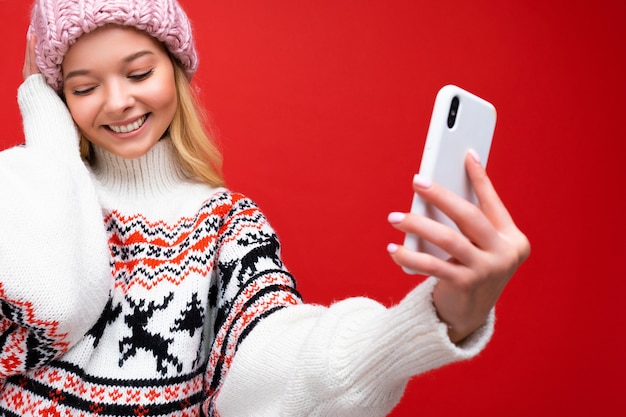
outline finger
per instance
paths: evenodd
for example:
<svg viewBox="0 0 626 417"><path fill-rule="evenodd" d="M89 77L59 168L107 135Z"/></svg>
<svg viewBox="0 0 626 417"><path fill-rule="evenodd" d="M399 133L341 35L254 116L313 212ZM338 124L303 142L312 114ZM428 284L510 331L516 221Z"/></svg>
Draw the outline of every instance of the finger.
<svg viewBox="0 0 626 417"><path fill-rule="evenodd" d="M482 212L480 208L449 190L437 184L431 184L425 181L418 175L414 180L414 190L423 200L439 209L454 222L462 233L472 242L480 248L485 249L492 248L499 243L499 237L498 232L490 221Z"/></svg>
<svg viewBox="0 0 626 417"><path fill-rule="evenodd" d="M403 246L394 244L389 244L387 249L393 260L397 264L412 271L414 271L421 275L433 276L441 279L455 281L460 276L459 269L464 267L453 262L446 261L425 253L417 252L408 249Z"/></svg>
<svg viewBox="0 0 626 417"><path fill-rule="evenodd" d="M512 218L500 198L492 184L484 168L478 159L472 152L468 152L465 162L467 172L477 197L479 206L481 210L494 226L498 230L503 231L509 228L513 223Z"/></svg>
<svg viewBox="0 0 626 417"><path fill-rule="evenodd" d="M25 51L24 62L22 70L22 75L25 80L28 76L28 74L30 66L30 57L29 53L30 37L30 33L28 33L27 36L26 48Z"/></svg>
<svg viewBox="0 0 626 417"><path fill-rule="evenodd" d="M24 79L28 78L29 76L40 72L36 62L36 55L35 51L36 39L35 35L29 32L27 38L25 56L23 70L22 74Z"/></svg>
<svg viewBox="0 0 626 417"><path fill-rule="evenodd" d="M466 265L472 265L480 254L478 248L465 236L454 229L448 226L426 217L414 214L394 213L390 213L388 220L394 227L406 233L410 233L428 241L433 244L442 249L459 263Z"/></svg>

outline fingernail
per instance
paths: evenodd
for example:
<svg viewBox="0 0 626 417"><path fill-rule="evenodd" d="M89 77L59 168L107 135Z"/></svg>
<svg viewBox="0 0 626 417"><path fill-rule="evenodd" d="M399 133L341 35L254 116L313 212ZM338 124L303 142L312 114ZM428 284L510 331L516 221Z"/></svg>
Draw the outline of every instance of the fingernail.
<svg viewBox="0 0 626 417"><path fill-rule="evenodd" d="M480 156L476 150L474 149L470 149L469 148L468 153L477 163L481 164L481 160Z"/></svg>
<svg viewBox="0 0 626 417"><path fill-rule="evenodd" d="M419 174L416 174L413 179L413 183L418 186L422 188L427 188L431 187L432 183L431 181L427 179L423 176Z"/></svg>
<svg viewBox="0 0 626 417"><path fill-rule="evenodd" d="M390 254L394 254L398 249L399 247L397 244L391 243L387 245L387 250Z"/></svg>
<svg viewBox="0 0 626 417"><path fill-rule="evenodd" d="M405 216L406 217L404 213L398 212L393 212L388 215L388 221L391 223L399 223L404 220Z"/></svg>

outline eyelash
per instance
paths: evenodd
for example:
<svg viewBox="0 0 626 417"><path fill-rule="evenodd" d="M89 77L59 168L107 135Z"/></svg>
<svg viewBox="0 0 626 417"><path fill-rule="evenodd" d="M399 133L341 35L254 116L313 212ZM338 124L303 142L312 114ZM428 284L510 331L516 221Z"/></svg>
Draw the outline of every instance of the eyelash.
<svg viewBox="0 0 626 417"><path fill-rule="evenodd" d="M139 74L133 75L129 75L128 78L134 81L141 81L146 79L152 75L154 71L154 69L150 69L149 71ZM93 91L96 87L92 87L82 90L76 90L71 93L74 95L79 96L83 96L88 94Z"/></svg>
<svg viewBox="0 0 626 417"><path fill-rule="evenodd" d="M91 87L83 90L76 90L72 91L72 94L76 96L83 96L88 94L95 89L95 87Z"/></svg>
<svg viewBox="0 0 626 417"><path fill-rule="evenodd" d="M138 80L138 81L146 79L150 76L151 76L154 71L154 69L150 69L150 70L144 73L139 74L135 75L132 75L127 78L129 78L133 80Z"/></svg>

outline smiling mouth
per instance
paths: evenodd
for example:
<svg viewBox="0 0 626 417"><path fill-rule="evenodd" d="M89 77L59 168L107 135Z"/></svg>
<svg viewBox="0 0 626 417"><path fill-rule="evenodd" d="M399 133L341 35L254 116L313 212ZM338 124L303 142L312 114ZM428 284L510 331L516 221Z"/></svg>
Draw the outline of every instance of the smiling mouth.
<svg viewBox="0 0 626 417"><path fill-rule="evenodd" d="M114 132L119 133L127 133L132 132L138 129L143 125L146 120L148 115L145 115L133 123L131 123L127 125L119 126L111 125L107 125L108 128Z"/></svg>

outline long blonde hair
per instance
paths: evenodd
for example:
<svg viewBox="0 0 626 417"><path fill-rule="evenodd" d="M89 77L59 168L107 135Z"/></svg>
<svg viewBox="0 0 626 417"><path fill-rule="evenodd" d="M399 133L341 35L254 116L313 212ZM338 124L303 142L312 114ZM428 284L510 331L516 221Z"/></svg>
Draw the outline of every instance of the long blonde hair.
<svg viewBox="0 0 626 417"><path fill-rule="evenodd" d="M179 162L191 179L206 183L214 187L219 187L225 185L222 173L222 155L215 143L206 114L193 90L185 72L175 59L172 59L177 97L177 107L172 121L169 127L169 136L176 151ZM93 157L93 151L90 142L81 134L80 145L81 156L87 161L91 161Z"/></svg>
<svg viewBox="0 0 626 417"><path fill-rule="evenodd" d="M210 125L204 109L199 103L198 99L194 93L183 69L174 61L174 71L178 102L178 106L169 129L169 133L173 144L177 151L182 166L192 177L215 187L225 185L222 170L223 156L214 141L214 135L209 131Z"/></svg>

